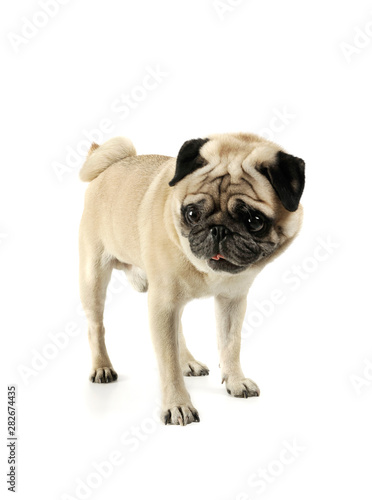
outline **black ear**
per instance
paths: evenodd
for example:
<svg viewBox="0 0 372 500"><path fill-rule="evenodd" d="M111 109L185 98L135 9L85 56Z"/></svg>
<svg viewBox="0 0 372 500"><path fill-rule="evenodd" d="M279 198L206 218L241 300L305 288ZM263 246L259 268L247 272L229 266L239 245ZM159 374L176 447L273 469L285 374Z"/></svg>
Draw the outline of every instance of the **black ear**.
<svg viewBox="0 0 372 500"><path fill-rule="evenodd" d="M186 176L206 164L204 159L199 155L200 148L210 139L203 139L202 138L190 140L185 142L181 148L177 157L175 174L173 178L169 183L170 186L173 186Z"/></svg>
<svg viewBox="0 0 372 500"><path fill-rule="evenodd" d="M305 164L303 160L283 152L280 150L277 154L275 164L268 166L261 165L258 169L260 173L267 177L273 187L286 210L293 212L297 210L304 188L305 180Z"/></svg>

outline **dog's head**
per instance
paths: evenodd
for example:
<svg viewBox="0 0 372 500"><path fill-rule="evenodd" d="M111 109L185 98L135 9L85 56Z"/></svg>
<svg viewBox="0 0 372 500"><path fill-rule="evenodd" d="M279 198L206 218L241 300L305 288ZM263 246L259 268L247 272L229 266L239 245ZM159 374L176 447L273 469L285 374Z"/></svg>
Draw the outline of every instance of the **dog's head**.
<svg viewBox="0 0 372 500"><path fill-rule="evenodd" d="M295 236L300 228L302 217L302 209L299 203L304 187L305 177L303 160L288 154L275 144L252 134L223 134L213 135L206 139L196 139L185 142L178 154L175 174L169 184L174 188L174 201L173 210L174 222L182 246L189 259L201 270L212 270L217 272L238 273L257 263L266 261Z"/></svg>

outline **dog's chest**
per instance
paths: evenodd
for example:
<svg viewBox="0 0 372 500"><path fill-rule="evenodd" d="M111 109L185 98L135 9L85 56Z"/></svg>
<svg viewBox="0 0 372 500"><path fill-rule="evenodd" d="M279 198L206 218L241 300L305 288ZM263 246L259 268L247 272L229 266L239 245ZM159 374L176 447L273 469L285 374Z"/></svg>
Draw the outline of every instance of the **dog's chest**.
<svg viewBox="0 0 372 500"><path fill-rule="evenodd" d="M242 273L241 275L232 276L223 273L219 274L215 273L211 275L204 276L202 280L199 283L192 287L191 293L194 298L198 298L222 295L224 296L231 297L243 295L247 293L255 278L258 273L251 271Z"/></svg>

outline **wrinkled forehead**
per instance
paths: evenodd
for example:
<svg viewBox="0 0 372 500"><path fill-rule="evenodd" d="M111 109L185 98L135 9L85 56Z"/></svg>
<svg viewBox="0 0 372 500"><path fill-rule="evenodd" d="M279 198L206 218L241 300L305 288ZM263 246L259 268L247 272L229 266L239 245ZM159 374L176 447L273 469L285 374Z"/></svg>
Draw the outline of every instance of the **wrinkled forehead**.
<svg viewBox="0 0 372 500"><path fill-rule="evenodd" d="M187 195L184 203L194 203L197 199L208 198L210 203L219 203L222 209L240 199L248 205L258 209L271 216L276 205L275 195L268 180L255 168L260 165L274 163L279 149L276 145L263 140L255 136L248 136L252 140L242 140L236 139L230 135L225 141L219 135L217 140L212 138L200 149L200 154L206 161L206 165L191 174L192 178L193 193ZM192 197L195 201L189 201Z"/></svg>

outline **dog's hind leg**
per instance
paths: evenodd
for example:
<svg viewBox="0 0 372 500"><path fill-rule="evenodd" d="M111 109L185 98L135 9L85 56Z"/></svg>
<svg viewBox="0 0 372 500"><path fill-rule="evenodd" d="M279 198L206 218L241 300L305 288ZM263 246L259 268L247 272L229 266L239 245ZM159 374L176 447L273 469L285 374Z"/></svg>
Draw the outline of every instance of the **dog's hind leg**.
<svg viewBox="0 0 372 500"><path fill-rule="evenodd" d="M112 259L106 257L102 251L99 251L99 245L94 245L88 244L82 236L80 239L80 292L81 300L88 322L88 335L92 358L92 369L90 375L90 381L98 383L108 383L117 379L117 374L113 368L105 344L105 331L103 323L103 314L107 287L110 280L113 267L113 263Z"/></svg>

